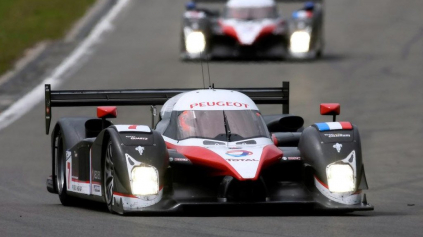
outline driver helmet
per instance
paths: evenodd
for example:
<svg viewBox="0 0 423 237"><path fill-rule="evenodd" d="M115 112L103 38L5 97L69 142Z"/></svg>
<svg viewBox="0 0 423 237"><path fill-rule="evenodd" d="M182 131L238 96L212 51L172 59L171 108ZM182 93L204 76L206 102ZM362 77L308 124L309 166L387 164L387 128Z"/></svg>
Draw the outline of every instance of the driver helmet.
<svg viewBox="0 0 423 237"><path fill-rule="evenodd" d="M191 111L183 111L178 117L178 124L182 133L186 134L190 134L194 132L195 127L194 124L195 122Z"/></svg>
<svg viewBox="0 0 423 237"><path fill-rule="evenodd" d="M315 5L314 2L310 1L306 2L305 2L304 6L304 10L311 11L313 10Z"/></svg>
<svg viewBox="0 0 423 237"><path fill-rule="evenodd" d="M196 3L194 1L190 1L185 4L186 10L195 10L196 8Z"/></svg>

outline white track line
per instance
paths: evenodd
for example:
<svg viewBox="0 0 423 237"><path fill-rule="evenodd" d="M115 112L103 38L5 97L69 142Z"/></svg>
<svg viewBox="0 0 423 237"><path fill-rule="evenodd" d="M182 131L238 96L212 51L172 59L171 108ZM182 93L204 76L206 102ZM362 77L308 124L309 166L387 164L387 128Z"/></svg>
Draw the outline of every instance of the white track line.
<svg viewBox="0 0 423 237"><path fill-rule="evenodd" d="M111 29L112 29L112 22L118 14L127 4L131 0L119 0L114 7L102 18L89 35L52 73L51 76L42 81L39 85L23 97L13 104L6 110L0 114L0 130L8 126L28 112L42 100L44 96L44 84L53 84L57 88L63 81L61 77L74 66L75 66L82 57L87 54L92 46L98 42L103 33Z"/></svg>

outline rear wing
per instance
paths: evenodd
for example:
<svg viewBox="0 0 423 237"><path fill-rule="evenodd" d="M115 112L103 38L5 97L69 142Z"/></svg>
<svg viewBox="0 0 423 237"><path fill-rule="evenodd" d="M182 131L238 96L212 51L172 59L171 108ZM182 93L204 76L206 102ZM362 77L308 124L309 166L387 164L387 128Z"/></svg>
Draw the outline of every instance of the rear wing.
<svg viewBox="0 0 423 237"><path fill-rule="evenodd" d="M325 0L275 0L273 1L277 4L291 4L295 3L300 4L302 3L303 4L307 2L311 2L315 3L316 7L322 9L324 9L324 4ZM221 5L225 4L230 0L190 0L193 2L197 4L217 4L215 5L221 4Z"/></svg>
<svg viewBox="0 0 423 237"><path fill-rule="evenodd" d="M193 2L198 3L220 3L222 4L228 2L228 0L193 0Z"/></svg>
<svg viewBox="0 0 423 237"><path fill-rule="evenodd" d="M275 0L276 3L303 3L307 2L322 3L325 1L323 0Z"/></svg>
<svg viewBox="0 0 423 237"><path fill-rule="evenodd" d="M311 2L320 3L324 3L324 0L273 0L277 3L300 3ZM198 3L218 3L223 4L221 3L226 3L229 1L227 0L193 0L193 2Z"/></svg>
<svg viewBox="0 0 423 237"><path fill-rule="evenodd" d="M45 114L46 134L49 134L49 130L52 117L52 107L69 107L92 106L134 106L151 105L149 106L163 105L167 100L176 95L182 93L204 88L174 89L139 89L117 90L51 90L51 84L45 84ZM257 88L215 88L218 89L225 89L237 91L243 93L249 97L257 104L282 104L282 113L289 114L289 82L283 82L281 87Z"/></svg>

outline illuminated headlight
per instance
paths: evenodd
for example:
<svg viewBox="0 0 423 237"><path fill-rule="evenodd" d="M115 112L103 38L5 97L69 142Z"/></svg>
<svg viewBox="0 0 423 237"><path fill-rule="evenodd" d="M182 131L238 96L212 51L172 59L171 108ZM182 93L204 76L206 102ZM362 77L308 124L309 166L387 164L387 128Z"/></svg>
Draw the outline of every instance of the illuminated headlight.
<svg viewBox="0 0 423 237"><path fill-rule="evenodd" d="M290 48L291 52L296 53L305 53L309 51L310 41L310 35L308 32L304 31L296 31L291 35L290 42Z"/></svg>
<svg viewBox="0 0 423 237"><path fill-rule="evenodd" d="M195 53L200 53L204 51L205 49L206 44L205 37L203 33L198 31L193 31L189 33L186 36L185 44L187 52L190 53L194 54Z"/></svg>
<svg viewBox="0 0 423 237"><path fill-rule="evenodd" d="M159 181L158 172L156 168L151 166L144 166L140 167L134 167L132 170L132 184L131 182L132 193L135 195L153 195L158 193L159 189Z"/></svg>
<svg viewBox="0 0 423 237"><path fill-rule="evenodd" d="M351 166L347 164L332 164L328 166L326 170L327 174L328 184L329 191L338 193L341 192L351 192L355 190L354 174Z"/></svg>

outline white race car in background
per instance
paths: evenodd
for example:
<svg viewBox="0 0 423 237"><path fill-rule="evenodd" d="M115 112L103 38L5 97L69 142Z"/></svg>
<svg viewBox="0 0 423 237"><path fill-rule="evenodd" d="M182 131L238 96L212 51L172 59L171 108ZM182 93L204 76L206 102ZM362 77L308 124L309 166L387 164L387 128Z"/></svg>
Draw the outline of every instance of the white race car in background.
<svg viewBox="0 0 423 237"><path fill-rule="evenodd" d="M186 10L184 14L181 35L181 59L186 60L204 58L239 58L296 59L314 59L321 56L324 44L323 35L323 0L305 2L299 10L294 11L289 18L284 18L279 14L277 2L303 2L305 1L282 0L277 1L271 0L230 0L226 2L222 13L216 10L211 10L203 7L199 7L197 3L220 3L224 1L199 0L186 3Z"/></svg>

